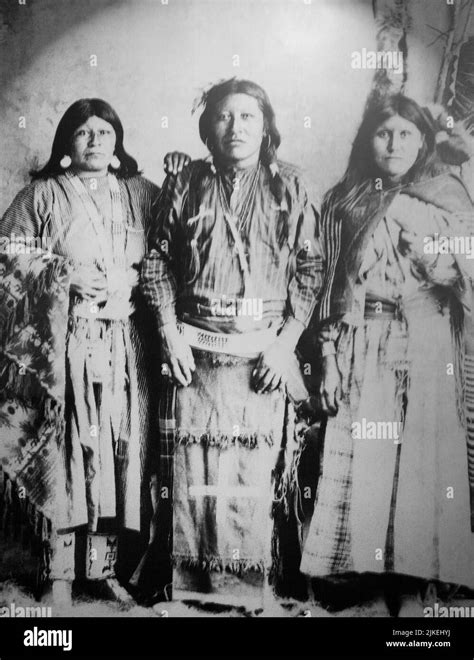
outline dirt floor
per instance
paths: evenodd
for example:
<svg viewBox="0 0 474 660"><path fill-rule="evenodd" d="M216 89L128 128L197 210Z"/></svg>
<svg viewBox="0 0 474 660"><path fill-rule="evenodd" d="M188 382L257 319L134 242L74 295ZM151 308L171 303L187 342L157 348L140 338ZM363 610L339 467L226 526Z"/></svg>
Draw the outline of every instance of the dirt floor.
<svg viewBox="0 0 474 660"><path fill-rule="evenodd" d="M9 607L12 602L17 607L26 607L51 606L51 614L54 618L58 616L77 617L158 617L162 616L177 617L238 617L261 616L315 616L319 617L342 616L353 616L376 617L389 615L382 597L375 598L363 605L351 607L341 611L332 613L323 608L307 602L281 598L264 612L250 610L245 607L230 607L222 605L216 606L198 602L163 602L153 607L144 607L133 603L127 604L92 597L76 586L73 590L73 603L71 608L62 607L58 610L47 598L40 603L34 599L34 584L35 564L29 553L17 545L13 546L0 538L0 607Z"/></svg>
<svg viewBox="0 0 474 660"><path fill-rule="evenodd" d="M57 607L47 599L41 603L35 600L33 590L35 565L30 555L19 548L0 540L0 607L10 607L12 602L17 607L51 606L51 617L158 617L162 616L175 617L277 617L390 617L383 595L377 587L365 591L361 599L360 592L343 585L334 585L328 601L336 605L337 611L331 611L331 605L314 603L309 601L281 598L264 610L250 610L244 606L240 607L217 606L198 602L163 602L151 607L142 607L133 602L126 604L94 597L77 587L73 591L73 607ZM474 600L458 594L448 604L455 606L474 606ZM419 607L419 616L423 612Z"/></svg>

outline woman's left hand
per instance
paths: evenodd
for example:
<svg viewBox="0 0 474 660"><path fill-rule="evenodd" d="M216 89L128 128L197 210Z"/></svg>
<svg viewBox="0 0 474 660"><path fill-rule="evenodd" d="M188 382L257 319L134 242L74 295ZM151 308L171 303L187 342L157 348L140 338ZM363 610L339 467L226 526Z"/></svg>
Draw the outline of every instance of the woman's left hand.
<svg viewBox="0 0 474 660"><path fill-rule="evenodd" d="M182 152L175 151L173 152L169 152L165 155L164 162L164 169L167 174L171 174L175 175L181 172L183 168L187 166L191 162L191 158L186 154Z"/></svg>
<svg viewBox="0 0 474 660"><path fill-rule="evenodd" d="M252 373L252 381L254 389L258 393L268 393L274 391L282 384L286 383L287 376L292 365L294 357L294 352L283 342L276 340L261 354L258 362Z"/></svg>
<svg viewBox="0 0 474 660"><path fill-rule="evenodd" d="M137 287L139 284L139 272L134 268L129 268L127 271L127 283L130 288L130 294L132 294L133 289Z"/></svg>
<svg viewBox="0 0 474 660"><path fill-rule="evenodd" d="M403 254L409 251L418 254L422 255L424 251L424 237L404 229L401 229L399 236L399 244Z"/></svg>
<svg viewBox="0 0 474 660"><path fill-rule="evenodd" d="M109 270L107 277L108 289L110 297L123 300L130 300L134 289L139 285L139 273L135 268L129 267L125 272L119 269L113 270Z"/></svg>

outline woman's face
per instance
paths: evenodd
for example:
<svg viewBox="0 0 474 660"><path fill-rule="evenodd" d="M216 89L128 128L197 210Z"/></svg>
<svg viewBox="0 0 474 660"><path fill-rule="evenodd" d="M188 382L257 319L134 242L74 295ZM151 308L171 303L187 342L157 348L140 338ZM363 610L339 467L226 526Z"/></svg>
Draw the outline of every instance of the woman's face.
<svg viewBox="0 0 474 660"><path fill-rule="evenodd" d="M211 119L211 139L214 154L230 164L242 167L248 166L257 162L264 133L264 117L256 99L246 94L236 93L227 96L218 103Z"/></svg>
<svg viewBox="0 0 474 660"><path fill-rule="evenodd" d="M92 116L83 124L76 129L73 134L70 157L72 162L72 167L80 174L92 176L98 176L106 174L114 153L116 141L116 134L112 125L106 121L96 116Z"/></svg>
<svg viewBox="0 0 474 660"><path fill-rule="evenodd" d="M402 178L411 168L416 161L423 142L422 134L415 124L399 115L394 115L380 124L374 133L371 142L374 161L379 170L391 180L395 181Z"/></svg>

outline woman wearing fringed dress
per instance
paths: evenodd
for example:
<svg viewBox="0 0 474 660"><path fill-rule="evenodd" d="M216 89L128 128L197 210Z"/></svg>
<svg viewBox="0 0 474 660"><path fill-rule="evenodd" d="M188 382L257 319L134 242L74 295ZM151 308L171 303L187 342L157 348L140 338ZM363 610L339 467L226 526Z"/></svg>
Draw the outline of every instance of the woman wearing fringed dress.
<svg viewBox="0 0 474 660"><path fill-rule="evenodd" d="M99 581L103 595L129 599L115 576L119 530L141 531L148 484L144 478L151 433L149 410L150 376L144 362L150 343L148 322L137 290L139 266L145 251L147 222L159 188L139 174L136 161L124 150L122 123L113 108L101 99L82 99L72 104L59 122L48 163L33 175L33 182L21 191L3 216L0 297L2 312L0 319L0 419L2 440L0 451L3 473L3 521L6 528L21 524L31 527L41 556L40 586L51 580L55 602L69 602L73 577ZM83 559L76 573L74 559L77 544ZM132 532L125 555L138 543Z"/></svg>
<svg viewBox="0 0 474 660"><path fill-rule="evenodd" d="M466 431L470 413L466 396L467 371L472 369L472 261L435 241L473 236L473 205L463 184L438 158L431 114L403 95L394 95L373 103L367 110L355 140L346 173L340 182L327 194L323 209L321 230L327 268L321 300L319 341L323 366L321 393L322 408L329 414L314 513L304 544L301 572L319 578L344 574L386 574L386 601L391 613L421 614L445 582L474 589L474 540L471 511L474 482L474 450ZM402 575L414 577L415 592L404 598L396 588Z"/></svg>

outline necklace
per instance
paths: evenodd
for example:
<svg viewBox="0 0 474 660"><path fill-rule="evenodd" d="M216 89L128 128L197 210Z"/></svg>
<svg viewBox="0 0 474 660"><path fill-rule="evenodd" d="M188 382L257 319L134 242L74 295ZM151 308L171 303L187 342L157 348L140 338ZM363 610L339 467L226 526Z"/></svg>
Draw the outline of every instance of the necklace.
<svg viewBox="0 0 474 660"><path fill-rule="evenodd" d="M105 268L109 271L113 270L115 265L123 265L124 261L123 230L124 226L120 189L116 177L110 174L107 175L108 179L112 208L112 220L111 224L112 234L112 243L106 231L103 218L95 201L88 192L84 184L78 176L67 170L65 174L67 179L72 186L79 198L97 236L100 247L103 255Z"/></svg>
<svg viewBox="0 0 474 660"><path fill-rule="evenodd" d="M240 213L236 214L231 209L225 193L224 186L220 174L218 177L218 189L219 197L224 213L228 215L231 219L235 218L235 223L239 233L247 230L251 212L256 193L260 170L260 162L259 162L250 182L249 190L241 209ZM239 180L236 176L233 181L233 193L237 188Z"/></svg>

